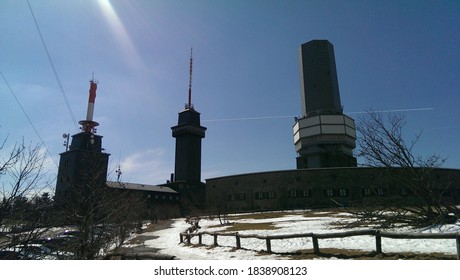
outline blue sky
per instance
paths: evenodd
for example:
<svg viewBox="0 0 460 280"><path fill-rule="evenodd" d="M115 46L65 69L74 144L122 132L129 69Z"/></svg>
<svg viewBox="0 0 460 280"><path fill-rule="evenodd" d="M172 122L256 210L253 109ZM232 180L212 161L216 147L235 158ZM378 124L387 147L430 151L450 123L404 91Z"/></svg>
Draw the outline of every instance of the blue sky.
<svg viewBox="0 0 460 280"><path fill-rule="evenodd" d="M111 170L121 163L123 181L151 184L164 183L174 169L174 142L170 127L177 123L177 115L187 102L190 48L193 47L193 103L207 129L202 152L202 178L261 171L295 169L295 154L292 135L293 116L300 115L300 87L297 57L298 48L302 43L315 39L327 39L334 45L341 98L345 112L358 112L371 108L382 110L433 108L429 110L405 112L407 120L406 135L410 137L420 130L424 131L416 152L422 155L437 153L447 158L444 167L460 168L460 153L458 143L460 136L460 31L460 1L276 1L264 0L240 1L198 0L194 1L100 0L28 0L76 121L85 119L89 85L92 74L99 81L94 116L99 123L98 134L103 135L103 146L111 155ZM48 159L47 166L51 173L56 173L59 154L64 151L62 133L78 133L78 127L70 114L32 16L27 0L0 0L0 70L6 80L0 78L0 138L8 137L8 145L21 141L36 143L41 142L14 97L11 89L32 121L54 160Z"/></svg>

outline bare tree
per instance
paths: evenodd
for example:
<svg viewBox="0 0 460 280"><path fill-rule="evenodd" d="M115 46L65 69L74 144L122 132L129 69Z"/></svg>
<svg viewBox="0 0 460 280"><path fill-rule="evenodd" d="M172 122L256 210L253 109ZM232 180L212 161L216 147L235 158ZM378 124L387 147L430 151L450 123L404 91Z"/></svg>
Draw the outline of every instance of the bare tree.
<svg viewBox="0 0 460 280"><path fill-rule="evenodd" d="M8 149L6 148L7 138L5 138L0 147L0 249L17 246L19 244L25 244L41 235L45 228L43 225L44 207L38 208L31 202L35 197L39 196L41 191L49 185L44 167L45 155L40 145L31 145L27 146L23 143L17 143Z"/></svg>
<svg viewBox="0 0 460 280"><path fill-rule="evenodd" d="M80 259L95 259L105 251L122 245L125 239L129 234L142 220L145 208L146 208L144 198L128 191L115 189L107 187L106 182L106 165L102 163L104 159L99 153L83 153L80 164L91 167L80 170L78 177L80 179L68 188L66 196L62 196L57 200L60 216L63 217L62 224L68 226L74 233L72 237L63 249L74 254L71 258Z"/></svg>
<svg viewBox="0 0 460 280"><path fill-rule="evenodd" d="M384 202L381 198L379 202L369 200L368 203L375 206L354 211L358 224L371 224L383 227L404 226L411 226L416 227L434 224L442 224L454 221L459 217L459 210L453 205L443 199L443 193L448 191L450 186L448 182L439 182L433 174L433 170L441 165L446 160L436 154L423 157L415 154L415 147L421 137L421 132L417 133L412 140L407 140L403 134L406 123L405 116L398 114L384 114L374 111L370 111L358 119L357 125L358 137L358 151L357 156L364 159L364 165L370 167L378 167L380 171L379 180L387 185L396 184L404 186L410 194L412 198L390 197ZM375 207L377 202L381 207Z"/></svg>
<svg viewBox="0 0 460 280"><path fill-rule="evenodd" d="M376 111L370 111L358 119L357 129L359 136L357 140L359 149L357 156L363 158L366 166L375 167L394 167L413 168L417 167L428 168L440 167L445 160L436 154L424 158L414 154L414 149L421 137L422 133L418 132L411 141L406 141L403 132L406 121L404 115L390 113L385 115L386 117L381 113Z"/></svg>

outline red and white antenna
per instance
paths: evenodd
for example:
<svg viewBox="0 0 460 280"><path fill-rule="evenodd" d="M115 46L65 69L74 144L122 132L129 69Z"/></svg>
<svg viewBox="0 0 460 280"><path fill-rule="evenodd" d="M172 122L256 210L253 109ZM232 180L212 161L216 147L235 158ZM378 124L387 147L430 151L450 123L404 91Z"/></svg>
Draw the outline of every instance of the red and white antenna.
<svg viewBox="0 0 460 280"><path fill-rule="evenodd" d="M89 97L88 104L86 119L79 122L82 125L81 130L85 132L95 133L96 131L95 127L99 125L100 124L94 121L93 122L94 105L95 103L96 93L98 81L94 81L94 76L90 81Z"/></svg>
<svg viewBox="0 0 460 280"><path fill-rule="evenodd" d="M191 91L192 85L192 78L193 60L193 48L191 48L190 59L190 64L189 81L188 99L188 104L186 104L186 109L193 109L192 98L192 89Z"/></svg>

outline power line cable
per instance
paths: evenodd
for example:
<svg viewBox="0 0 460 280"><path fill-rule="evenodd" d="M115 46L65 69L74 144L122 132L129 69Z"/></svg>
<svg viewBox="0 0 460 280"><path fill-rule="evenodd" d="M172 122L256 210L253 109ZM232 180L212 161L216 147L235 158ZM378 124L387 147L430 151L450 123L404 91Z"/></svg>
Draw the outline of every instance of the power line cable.
<svg viewBox="0 0 460 280"><path fill-rule="evenodd" d="M63 86L61 82L55 66L52 59L49 51L46 44L38 23L36 19L35 15L31 6L29 0L27 0L27 3L36 27L38 33L50 64L52 68L55 77L66 105L71 117L76 130L78 130L77 123L76 119L74 115L67 97L64 90Z"/></svg>
<svg viewBox="0 0 460 280"><path fill-rule="evenodd" d="M1 70L0 71L0 75L2 76L3 80L19 106L26 117L29 123L32 127L40 141L42 146L43 146L53 162L56 166L58 169L58 165L57 163L50 152L44 141L27 113L16 95L8 82L6 78L3 74Z"/></svg>

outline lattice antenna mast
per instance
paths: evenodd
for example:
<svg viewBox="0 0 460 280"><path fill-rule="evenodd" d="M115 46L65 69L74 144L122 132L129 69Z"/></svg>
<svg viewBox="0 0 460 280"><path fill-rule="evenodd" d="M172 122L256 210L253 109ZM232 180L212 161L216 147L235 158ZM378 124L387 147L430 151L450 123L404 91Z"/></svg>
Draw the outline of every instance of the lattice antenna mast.
<svg viewBox="0 0 460 280"><path fill-rule="evenodd" d="M190 58L189 81L188 99L188 103L186 106L187 109L193 109L192 98L192 79L193 61L193 48L191 48Z"/></svg>

